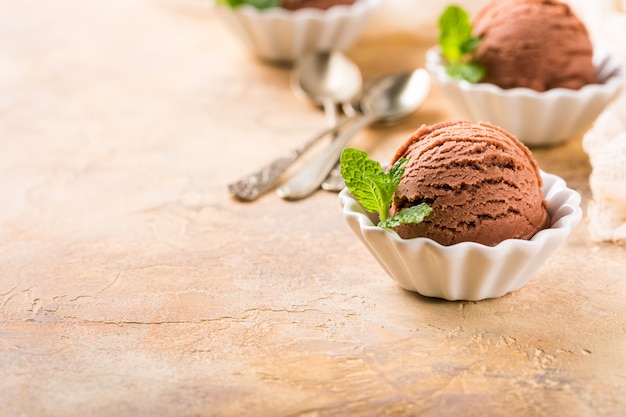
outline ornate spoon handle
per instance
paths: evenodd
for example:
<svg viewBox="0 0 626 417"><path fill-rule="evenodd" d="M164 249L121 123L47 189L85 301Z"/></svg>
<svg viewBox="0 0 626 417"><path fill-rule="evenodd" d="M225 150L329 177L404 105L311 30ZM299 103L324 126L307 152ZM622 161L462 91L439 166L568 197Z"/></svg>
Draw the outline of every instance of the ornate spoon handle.
<svg viewBox="0 0 626 417"><path fill-rule="evenodd" d="M298 147L289 151L282 156L255 172L250 174L235 182L228 185L229 192L235 197L241 200L248 201L253 201L270 189L287 169L295 161L304 153L317 142L326 136L336 131L350 120L352 119L347 117L338 121L336 126L323 131Z"/></svg>

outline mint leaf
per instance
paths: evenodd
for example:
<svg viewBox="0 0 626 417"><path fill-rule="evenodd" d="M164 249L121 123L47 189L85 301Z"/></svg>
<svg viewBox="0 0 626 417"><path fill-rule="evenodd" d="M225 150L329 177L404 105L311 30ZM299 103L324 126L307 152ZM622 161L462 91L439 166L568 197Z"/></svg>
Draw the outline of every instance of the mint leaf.
<svg viewBox="0 0 626 417"><path fill-rule="evenodd" d="M215 0L219 3L225 4L232 8L236 8L247 4L252 6L258 9L265 9L269 8L280 7L280 0Z"/></svg>
<svg viewBox="0 0 626 417"><path fill-rule="evenodd" d="M484 76L485 72L484 67L471 62L469 63L458 63L450 64L446 67L446 71L448 75L455 79L461 80L465 80L471 83L476 83L480 81Z"/></svg>
<svg viewBox="0 0 626 417"><path fill-rule="evenodd" d="M460 50L463 55L466 55L471 53L475 51L478 46L480 42L480 38L474 37L471 34L471 29L470 31L470 36L464 40L462 42L460 46Z"/></svg>
<svg viewBox="0 0 626 417"><path fill-rule="evenodd" d="M388 206L398 185L393 184L385 172L384 172L380 163L369 159L367 153L353 148L347 148L343 150L340 160L341 172L347 187L351 193L367 211L378 213L381 219L386 219L388 215Z"/></svg>
<svg viewBox="0 0 626 417"><path fill-rule="evenodd" d="M460 7L452 5L447 7L440 17L438 22L439 30L439 43L443 57L449 62L446 68L447 73L453 78L466 80L473 83L480 81L483 77L485 72L483 67L476 63L471 62L470 55L477 47L480 43L480 39L472 35L472 25L468 13Z"/></svg>
<svg viewBox="0 0 626 417"><path fill-rule="evenodd" d="M432 212L432 208L427 203L420 203L419 205L413 206L402 210L394 215L379 223L378 226L388 229L399 226L402 224L415 224L420 223Z"/></svg>
<svg viewBox="0 0 626 417"><path fill-rule="evenodd" d="M404 167L408 161L406 158L400 158L386 173L379 162L371 160L366 152L351 148L347 148L343 150L340 160L341 172L344 179L346 186L352 195L367 211L379 214L379 227L390 228L401 223L420 223L430 212L430 208L426 203L416 207L422 206L419 210L412 208L406 209L389 218L388 211L396 190L404 173Z"/></svg>
<svg viewBox="0 0 626 417"><path fill-rule="evenodd" d="M389 172L385 173L382 169L382 166L380 172L373 176L366 173L363 178L371 181L375 191L379 192L381 205L378 211L382 219L386 218L389 205L392 202L394 194L396 190L404 172L404 165L409 161L406 159L399 159L392 167ZM374 163L380 166L378 162Z"/></svg>
<svg viewBox="0 0 626 417"><path fill-rule="evenodd" d="M401 180L404 173L404 168L409 159L401 158L388 170L387 174L390 180L393 185L393 190L391 196L390 202Z"/></svg>
<svg viewBox="0 0 626 417"><path fill-rule="evenodd" d="M438 24L439 28L439 43L441 47L443 56L450 62L456 62L460 60L464 54L462 50L462 45L466 42L468 38L472 38L472 28L469 16L465 10L458 6L451 5L446 8L440 17Z"/></svg>

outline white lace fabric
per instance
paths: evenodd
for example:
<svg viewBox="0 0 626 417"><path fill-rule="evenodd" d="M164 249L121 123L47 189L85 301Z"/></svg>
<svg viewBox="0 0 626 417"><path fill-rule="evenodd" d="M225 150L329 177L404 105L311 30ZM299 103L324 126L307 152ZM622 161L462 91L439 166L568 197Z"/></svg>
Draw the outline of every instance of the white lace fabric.
<svg viewBox="0 0 626 417"><path fill-rule="evenodd" d="M588 227L591 238L595 241L609 241L626 245L626 94L622 93L598 118L591 129L583 137L583 148L589 156L592 167L592 172L589 179L592 196L588 206Z"/></svg>
<svg viewBox="0 0 626 417"><path fill-rule="evenodd" d="M588 229L590 237L593 241L626 244L626 88L623 89L619 97L597 118L592 127L583 137L583 148L589 156L592 170L589 180L592 195L587 208ZM619 4L615 4L615 8L596 9L596 21L605 23L601 25L592 25L596 39L614 53L619 55L623 63L626 63L626 48L623 42L626 37L626 14Z"/></svg>

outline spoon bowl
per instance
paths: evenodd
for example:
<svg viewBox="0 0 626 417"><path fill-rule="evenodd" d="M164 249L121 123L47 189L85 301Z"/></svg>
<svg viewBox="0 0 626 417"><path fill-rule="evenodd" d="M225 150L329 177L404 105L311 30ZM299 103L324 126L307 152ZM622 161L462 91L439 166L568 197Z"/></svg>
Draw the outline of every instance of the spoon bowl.
<svg viewBox="0 0 626 417"><path fill-rule="evenodd" d="M394 124L414 113L424 102L430 90L430 78L427 72L421 68L414 71L395 74L384 77L371 84L363 93L359 105L361 112L376 119L371 123L387 125Z"/></svg>
<svg viewBox="0 0 626 417"><path fill-rule="evenodd" d="M329 97L338 102L348 102L362 89L362 77L359 68L344 54L338 51L316 52L305 55L297 64L291 74L291 85L295 94L304 95L318 105L323 105L325 99Z"/></svg>
<svg viewBox="0 0 626 417"><path fill-rule="evenodd" d="M330 127L336 125L336 104L348 102L354 98L360 91L363 83L361 73L357 65L341 52L336 51L328 52L312 52L305 55L298 63L292 72L290 81L292 89L296 95L302 96L323 107Z"/></svg>

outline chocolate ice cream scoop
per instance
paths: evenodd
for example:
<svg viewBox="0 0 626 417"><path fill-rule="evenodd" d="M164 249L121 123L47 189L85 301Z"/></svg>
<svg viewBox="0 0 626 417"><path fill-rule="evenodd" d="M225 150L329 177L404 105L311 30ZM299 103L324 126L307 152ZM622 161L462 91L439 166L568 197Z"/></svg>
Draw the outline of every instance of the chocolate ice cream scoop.
<svg viewBox="0 0 626 417"><path fill-rule="evenodd" d="M420 224L404 224L394 230L403 238L428 237L445 246L468 241L494 246L506 239L530 239L534 234L550 225L550 219L541 191L542 181L537 164L528 148L516 138L502 129L487 123L472 124L464 120L420 127L399 149L390 164L395 163L401 156L408 159L402 179L396 191L390 211L391 216L404 208L424 202L432 207L432 213Z"/></svg>
<svg viewBox="0 0 626 417"><path fill-rule="evenodd" d="M473 34L482 39L474 55L474 61L485 66L486 75L482 82L495 84L503 88L525 87L540 91L558 88L578 89L587 84L596 82L595 71L592 60L593 48L587 30L567 4L554 0L495 0L485 6L473 19Z"/></svg>
<svg viewBox="0 0 626 417"><path fill-rule="evenodd" d="M357 0L282 0L281 7L290 10L296 10L306 8L311 8L324 9L324 10L336 5L349 5L353 4Z"/></svg>

